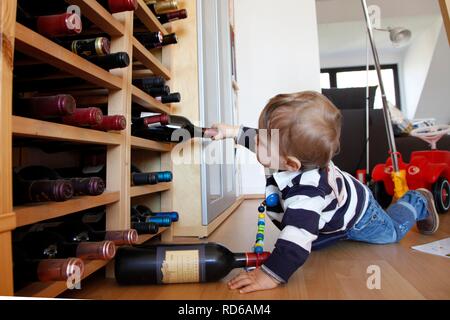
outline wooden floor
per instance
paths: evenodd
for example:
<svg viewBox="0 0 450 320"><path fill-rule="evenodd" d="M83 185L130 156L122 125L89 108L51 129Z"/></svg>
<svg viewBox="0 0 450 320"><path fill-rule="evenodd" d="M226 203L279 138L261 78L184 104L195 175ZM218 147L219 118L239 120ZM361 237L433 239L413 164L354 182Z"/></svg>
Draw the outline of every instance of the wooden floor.
<svg viewBox="0 0 450 320"><path fill-rule="evenodd" d="M413 251L410 246L422 244L445 238L450 236L450 213L441 216L441 228L434 236L423 236L414 229L400 243L391 245L375 245L346 241L320 251L313 252L304 266L295 273L287 284L272 290L243 295L228 289L225 281L240 271L234 270L223 282L204 284L196 284L120 287L111 279L105 279L100 275L82 283L82 291L67 291L62 297L73 298L102 299L179 299L186 300L209 299L367 299L450 299L450 259ZM208 240L222 243L235 252L249 251L254 241L257 215L256 210L259 202L255 200L246 200ZM381 270L381 290L368 290L366 284L368 276L367 269L369 265L378 265ZM270 222L266 232L266 248L271 250L279 232ZM180 238L180 242L190 242Z"/></svg>

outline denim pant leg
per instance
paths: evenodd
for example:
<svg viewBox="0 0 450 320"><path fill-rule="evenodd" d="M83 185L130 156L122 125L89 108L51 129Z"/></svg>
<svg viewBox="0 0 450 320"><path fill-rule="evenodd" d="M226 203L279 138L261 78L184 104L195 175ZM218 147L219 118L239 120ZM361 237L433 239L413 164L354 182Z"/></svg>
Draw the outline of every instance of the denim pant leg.
<svg viewBox="0 0 450 320"><path fill-rule="evenodd" d="M394 204L389 207L386 212L381 208L370 192L368 207L362 218L353 228L349 230L348 235L349 239L379 244L386 244L400 241L414 225L416 221L427 218L428 214L426 206L426 200L418 191L409 191Z"/></svg>
<svg viewBox="0 0 450 320"><path fill-rule="evenodd" d="M352 240L378 244L385 244L397 242L397 232L393 221L373 197L372 193L370 193L368 207L361 218L347 233L348 239Z"/></svg>

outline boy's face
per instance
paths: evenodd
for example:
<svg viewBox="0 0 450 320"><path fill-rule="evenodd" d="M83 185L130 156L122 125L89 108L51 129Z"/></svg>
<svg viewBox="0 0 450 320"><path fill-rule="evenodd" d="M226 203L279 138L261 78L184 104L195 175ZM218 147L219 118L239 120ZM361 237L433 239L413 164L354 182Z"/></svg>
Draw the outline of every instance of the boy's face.
<svg viewBox="0 0 450 320"><path fill-rule="evenodd" d="M259 129L258 133L255 137L256 141L256 153L258 161L265 167L276 170L287 170L283 165L283 157L280 155L278 134L278 130L272 130L270 138L266 129Z"/></svg>

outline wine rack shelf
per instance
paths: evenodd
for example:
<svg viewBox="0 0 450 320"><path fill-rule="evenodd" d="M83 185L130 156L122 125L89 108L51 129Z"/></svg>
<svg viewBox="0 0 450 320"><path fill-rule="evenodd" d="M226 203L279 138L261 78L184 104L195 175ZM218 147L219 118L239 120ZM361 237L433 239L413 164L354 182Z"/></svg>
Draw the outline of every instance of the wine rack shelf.
<svg viewBox="0 0 450 320"><path fill-rule="evenodd" d="M62 124L54 123L17 116L12 116L12 131L15 136L20 136L38 138L43 138L51 140L68 141L82 143L112 145L120 145L123 140L123 136L117 133L111 132L104 132L90 129L80 128Z"/></svg>
<svg viewBox="0 0 450 320"><path fill-rule="evenodd" d="M148 7L143 0L138 0L138 7L136 11L135 12L136 15L141 21L149 30L154 32L158 31L162 32L163 35L167 35L168 31L161 25L156 17L151 11Z"/></svg>
<svg viewBox="0 0 450 320"><path fill-rule="evenodd" d="M161 62L152 54L137 40L133 36L133 56L139 61L146 67L151 70L152 70L155 75L163 76L166 80L170 80L171 77L170 72L167 68L163 66Z"/></svg>
<svg viewBox="0 0 450 320"><path fill-rule="evenodd" d="M168 230L170 228L164 227L160 227L157 233L155 234L149 234L139 235L139 238L137 244L142 244L150 240L155 237L156 237L160 235L164 232Z"/></svg>
<svg viewBox="0 0 450 320"><path fill-rule="evenodd" d="M31 284L26 287L15 293L16 296L25 297L40 297L44 298L49 297L55 297L67 290L67 283L63 281L56 282L36 282ZM85 279L93 273L104 267L108 264L109 261L97 260L84 261L85 266L84 273L81 279ZM82 289L82 282L81 287Z"/></svg>
<svg viewBox="0 0 450 320"><path fill-rule="evenodd" d="M87 81L104 88L117 90L122 88L122 79L89 62L85 59L71 52L19 23L16 23L16 34L15 43L16 49L25 54L30 55L51 65L75 75Z"/></svg>
<svg viewBox="0 0 450 320"><path fill-rule="evenodd" d="M168 143L163 143L149 140L137 137L132 136L131 139L131 147L134 149L139 149L151 151L164 152L168 152L172 150L172 144Z"/></svg>
<svg viewBox="0 0 450 320"><path fill-rule="evenodd" d="M130 166L137 156L141 165L154 170L172 170L170 155L172 144L152 141L132 136L130 127L133 102L152 112L172 113L172 106L163 104L132 84L133 77L138 73L145 76L160 75L168 80L172 79L173 50L169 47L154 51L149 51L133 37L133 23L136 16L149 31L160 31L165 35L170 32L162 26L143 0L138 0L138 9L134 12L111 14L95 0L67 0L67 2L80 7L82 15L96 26L83 32L90 37L103 32L111 35L111 52L127 52L133 62L126 68L107 71L93 64L16 21L17 0L0 1L0 40L1 45L0 60L0 150L0 175L0 273L0 295L12 295L32 297L56 297L67 289L66 282L33 283L19 291L13 291L12 233L15 228L26 226L46 220L61 217L100 206L106 206L107 216L107 229L114 230L130 228L130 211L131 201L154 206L155 210L172 211L171 183L162 183L158 185L130 187ZM77 197L64 202L51 202L13 206L12 175L13 159L18 156L13 149L13 137L72 142L78 144L106 146L107 170L106 175L107 191L101 195ZM119 114L125 116L128 125L126 130L119 132L105 132L16 116L12 113L13 81L14 64L22 69L50 65L59 70L47 75L32 74L17 80L20 85L24 84L41 94L73 94L78 106L107 106L107 115ZM86 261L83 279L106 266L106 277L111 277L112 273L107 261ZM56 81L71 78L79 78L87 82L64 87L59 90L60 85L46 87L46 80ZM160 229L157 235L144 235L139 238L140 244L158 235L163 235L165 241L171 241L172 227ZM34 84L43 83L41 89L33 89ZM20 52L18 59L14 60L14 52Z"/></svg>
<svg viewBox="0 0 450 320"><path fill-rule="evenodd" d="M85 210L99 206L111 204L119 201L119 192L106 192L101 195L93 197L94 196L87 196L77 197L67 201L61 202L37 203L14 207L14 211L16 215L16 223L17 227L23 226L49 219L60 217L75 212Z"/></svg>
<svg viewBox="0 0 450 320"><path fill-rule="evenodd" d="M131 197L135 197L152 194L169 190L171 188L172 184L173 183L167 182L165 183L159 183L155 185L143 186L135 186L131 187Z"/></svg>
<svg viewBox="0 0 450 320"><path fill-rule="evenodd" d="M170 113L170 108L155 99L140 89L133 85L132 90L132 101L137 104L149 110L149 111L166 113Z"/></svg>

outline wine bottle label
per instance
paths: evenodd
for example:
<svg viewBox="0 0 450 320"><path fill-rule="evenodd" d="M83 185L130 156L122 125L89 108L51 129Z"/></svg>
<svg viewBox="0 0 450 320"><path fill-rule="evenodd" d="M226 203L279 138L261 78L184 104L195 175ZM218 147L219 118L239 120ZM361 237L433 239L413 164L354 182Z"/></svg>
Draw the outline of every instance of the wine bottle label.
<svg viewBox="0 0 450 320"><path fill-rule="evenodd" d="M182 283L192 283L205 282L204 248L200 248L197 246L191 248L185 246L181 249L177 249L177 246L161 248L157 248L157 259L159 267L157 271L157 280L159 284Z"/></svg>

